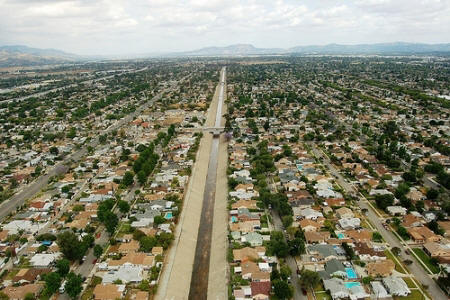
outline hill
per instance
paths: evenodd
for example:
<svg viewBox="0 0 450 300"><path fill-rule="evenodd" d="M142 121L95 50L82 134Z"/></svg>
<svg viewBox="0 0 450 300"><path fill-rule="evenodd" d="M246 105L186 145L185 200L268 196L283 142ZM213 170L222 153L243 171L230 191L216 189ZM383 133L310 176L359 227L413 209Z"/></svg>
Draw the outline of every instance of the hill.
<svg viewBox="0 0 450 300"><path fill-rule="evenodd" d="M250 44L239 44L222 47L208 47L186 52L179 52L171 54L178 56L235 56L258 55L285 54L359 54L379 54L384 55L393 54L410 55L415 54L438 53L450 53L450 43L442 44L409 43L399 42L395 43L362 44L352 45L333 44L323 45L299 46L286 49L280 48L257 48Z"/></svg>
<svg viewBox="0 0 450 300"><path fill-rule="evenodd" d="M82 58L79 56L54 49L43 49L33 48L25 46L19 45L14 45L12 46L0 46L0 66L4 67L17 66L25 66L40 65L49 64L64 63L76 61Z"/></svg>

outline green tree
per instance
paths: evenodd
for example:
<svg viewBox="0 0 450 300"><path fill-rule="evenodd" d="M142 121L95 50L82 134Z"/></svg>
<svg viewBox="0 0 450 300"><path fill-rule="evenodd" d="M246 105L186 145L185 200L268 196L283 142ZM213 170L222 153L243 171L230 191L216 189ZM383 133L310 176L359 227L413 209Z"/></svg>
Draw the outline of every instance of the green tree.
<svg viewBox="0 0 450 300"><path fill-rule="evenodd" d="M370 284L371 281L373 281L373 278L370 276L366 276L368 277L363 277L362 280L363 283L367 285Z"/></svg>
<svg viewBox="0 0 450 300"><path fill-rule="evenodd" d="M144 185L145 184L147 180L147 176L144 170L139 170L141 171L137 172L137 176L138 182L142 185Z"/></svg>
<svg viewBox="0 0 450 300"><path fill-rule="evenodd" d="M395 196L396 198L400 198L405 195L410 191L410 188L408 184L404 183L400 183L395 191Z"/></svg>
<svg viewBox="0 0 450 300"><path fill-rule="evenodd" d="M375 200L377 205L380 209L384 210L389 206L393 205L394 201L394 196L390 194L386 194L382 195L377 195L375 196Z"/></svg>
<svg viewBox="0 0 450 300"><path fill-rule="evenodd" d="M159 225L164 223L165 222L165 218L161 216L155 216L154 219L154 224Z"/></svg>
<svg viewBox="0 0 450 300"><path fill-rule="evenodd" d="M280 280L275 280L273 284L274 288L274 292L278 299L282 300L283 299L289 299L293 296L293 292L289 285L286 281Z"/></svg>
<svg viewBox="0 0 450 300"><path fill-rule="evenodd" d="M318 273L310 270L304 269L303 269L300 274L300 280L299 282L302 287L308 288L312 288L316 286L316 285L320 283L320 278Z"/></svg>
<svg viewBox="0 0 450 300"><path fill-rule="evenodd" d="M153 247L156 246L157 242L156 238L147 236L145 236L141 238L139 242L140 242L140 247L141 251L148 252L150 252Z"/></svg>
<svg viewBox="0 0 450 300"><path fill-rule="evenodd" d="M86 250L89 248L91 248L94 244L95 239L93 235L92 234L88 234L84 236L82 240L82 243Z"/></svg>
<svg viewBox="0 0 450 300"><path fill-rule="evenodd" d="M397 232L403 239L408 240L410 239L409 234L406 228L402 226L398 226L397 231Z"/></svg>
<svg viewBox="0 0 450 300"><path fill-rule="evenodd" d="M61 233L57 236L57 243L61 251L68 260L73 261L82 257L83 257L84 253L82 248L82 244L79 240L77 236L73 231L68 230Z"/></svg>
<svg viewBox="0 0 450 300"><path fill-rule="evenodd" d="M73 299L76 299L81 292L82 290L82 286L83 280L80 275L78 275L74 274L76 273L70 272L67 277L67 281L65 285L65 290L69 296Z"/></svg>
<svg viewBox="0 0 450 300"><path fill-rule="evenodd" d="M431 189L427 191L426 195L429 200L433 200L437 199L437 198L439 195L439 191L438 191L434 189Z"/></svg>
<svg viewBox="0 0 450 300"><path fill-rule="evenodd" d="M118 205L120 212L125 213L126 213L130 210L130 206L128 202L123 200L119 200L118 203Z"/></svg>
<svg viewBox="0 0 450 300"><path fill-rule="evenodd" d="M110 211L107 211L104 216L104 218L103 222L107 230L110 235L113 234L117 226L119 221L117 215L114 213Z"/></svg>
<svg viewBox="0 0 450 300"><path fill-rule="evenodd" d="M401 249L398 247L393 247L391 250L392 253L396 256L397 256L401 253Z"/></svg>
<svg viewBox="0 0 450 300"><path fill-rule="evenodd" d="M49 150L52 155L57 156L59 153L59 151L57 147L54 146L49 149Z"/></svg>
<svg viewBox="0 0 450 300"><path fill-rule="evenodd" d="M432 230L435 234L440 235L444 235L445 233L445 231L441 228L440 227L436 220L431 220L427 225L430 230Z"/></svg>
<svg viewBox="0 0 450 300"><path fill-rule="evenodd" d="M138 229L134 231L133 234L133 239L138 241L142 240L140 239L146 236L145 233Z"/></svg>
<svg viewBox="0 0 450 300"><path fill-rule="evenodd" d="M123 180L122 178L122 183L126 186L131 186L134 182L134 174L132 172L128 171L124 174Z"/></svg>
<svg viewBox="0 0 450 300"><path fill-rule="evenodd" d="M378 232L373 232L372 239L373 241L377 242L381 242L382 240L382 235Z"/></svg>
<svg viewBox="0 0 450 300"><path fill-rule="evenodd" d="M99 142L102 144L106 143L107 139L107 135L105 133L104 135L100 135L99 138Z"/></svg>
<svg viewBox="0 0 450 300"><path fill-rule="evenodd" d="M52 295L54 293L59 289L61 282L61 277L59 273L55 272L51 272L45 276L45 289L47 290L48 294Z"/></svg>
<svg viewBox="0 0 450 300"><path fill-rule="evenodd" d="M72 126L69 130L69 131L66 136L67 136L67 138L73 139L76 135L76 129L73 127Z"/></svg>
<svg viewBox="0 0 450 300"><path fill-rule="evenodd" d="M165 249L167 249L172 241L174 240L174 235L170 233L162 232L156 237L157 239L157 244L161 246Z"/></svg>
<svg viewBox="0 0 450 300"><path fill-rule="evenodd" d="M289 267L286 265L282 265L280 268L280 275L283 280L287 280L290 275L291 275L291 271Z"/></svg>
<svg viewBox="0 0 450 300"><path fill-rule="evenodd" d="M70 269L70 261L66 259L61 259L56 262L56 268L58 273L61 277L65 277L68 273Z"/></svg>
<svg viewBox="0 0 450 300"><path fill-rule="evenodd" d="M293 221L293 217L291 216L283 216L282 219L282 221L284 228L287 228L292 225Z"/></svg>
<svg viewBox="0 0 450 300"><path fill-rule="evenodd" d="M271 234L271 239L269 243L268 244L268 251L280 258L282 258L286 257L289 253L289 248L285 241L284 240L282 232L277 231L273 231Z"/></svg>
<svg viewBox="0 0 450 300"><path fill-rule="evenodd" d="M293 256L297 256L301 254L305 253L305 244L304 240L298 237L288 241L289 251L290 255Z"/></svg>
<svg viewBox="0 0 450 300"><path fill-rule="evenodd" d="M103 247L101 245L97 244L94 247L93 252L94 250L94 255L96 258L100 258L103 252Z"/></svg>

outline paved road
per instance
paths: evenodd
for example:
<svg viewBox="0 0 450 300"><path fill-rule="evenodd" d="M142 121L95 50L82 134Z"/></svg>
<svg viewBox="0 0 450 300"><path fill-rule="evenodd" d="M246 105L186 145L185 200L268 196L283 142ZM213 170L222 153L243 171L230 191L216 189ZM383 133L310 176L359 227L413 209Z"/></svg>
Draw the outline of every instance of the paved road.
<svg viewBox="0 0 450 300"><path fill-rule="evenodd" d="M291 271L291 283L294 288L294 300L306 300L309 298L304 295L300 286L299 282L298 273L297 275L298 266L295 260L296 259L289 254L286 258L286 262L289 267ZM273 225L275 230L278 231L284 232L284 228L282 222L278 213L273 210L269 210L272 217ZM272 177L268 183L273 193L278 192L275 184ZM287 240L285 234L283 234L284 241L287 243ZM267 210L266 213L267 215Z"/></svg>
<svg viewBox="0 0 450 300"><path fill-rule="evenodd" d="M290 256L286 256L286 262L289 267L291 271L291 282L294 288L294 300L308 300L307 296L303 295L299 282L297 271L298 267L294 257ZM273 220L274 229L277 231L282 231L283 233L283 227L282 222L277 212L271 211L272 220ZM285 241L287 242L286 239L285 237Z"/></svg>
<svg viewBox="0 0 450 300"><path fill-rule="evenodd" d="M422 179L423 183L427 188L438 189L442 186L434 180L432 174L425 174L425 175ZM350 125L343 121L342 121L335 117L333 113L327 110L325 110L325 112L332 120L341 125L345 127L347 131L351 132L354 129ZM408 170L412 167L410 162L405 162L404 160L400 160L404 167L404 170ZM310 103L310 107L315 110L322 110L323 112L323 108L319 106L314 103ZM362 134L358 137L361 142L366 143L367 137L363 134Z"/></svg>
<svg viewBox="0 0 450 300"><path fill-rule="evenodd" d="M50 169L44 174L39 177L34 181L23 188L9 199L3 202L0 206L0 221L25 203L25 201L33 197L46 186L50 177L57 175L65 174L69 169L68 165L74 162L80 161L87 153L87 147L91 146L95 148L99 143L99 139L97 137L81 149L67 156L62 163L60 162ZM177 82L172 84L171 86L161 91L150 100L143 105L136 109L136 111L119 120L113 125L104 130L103 133L109 133L123 126L131 121L143 111L152 105L155 101L159 100L164 93L170 90L173 90L178 83L183 81L188 77L186 76ZM100 132L97 136L101 134Z"/></svg>
<svg viewBox="0 0 450 300"><path fill-rule="evenodd" d="M86 279L83 284L83 289L82 294L90 282L92 276L95 272L95 265L94 261L96 258L94 254L93 248L90 248L86 254L86 260L81 264L77 264L72 267L73 272L80 275ZM110 236L105 229L102 224L95 232L95 236L100 232L100 237L95 240L95 244L98 244L104 246L108 243ZM131 204L129 205L132 206L136 200L135 195L135 191L140 188L140 184L135 184L129 191L123 199ZM66 293L58 295L58 300L69 300L70 298ZM118 212L118 207L114 205L113 210L118 216L119 220L123 217L122 213ZM116 232L117 235L117 229Z"/></svg>
<svg viewBox="0 0 450 300"><path fill-rule="evenodd" d="M87 80L71 84L66 85L61 87L51 89L46 91L34 93L30 95L14 98L3 100L0 101L0 102L4 102L8 103L13 102L18 102L34 97L41 97L46 95L47 94L78 86L82 84L91 84L95 82L107 79L112 78L117 75L118 76L125 74L141 72L149 68L147 67L144 68L136 70L125 71L121 73L117 74L110 75L94 79Z"/></svg>
<svg viewBox="0 0 450 300"><path fill-rule="evenodd" d="M433 299L448 299L436 283L423 268L418 261L403 252L397 257L402 260L410 259L413 263L407 267L417 280L423 285L428 286L428 291L432 298ZM392 232L385 229L382 223L385 220L378 215L369 203L367 199L356 202L361 209L367 209L368 212L367 217L376 228L378 232L382 235L385 241L392 247L397 247L404 250L408 249L410 253L413 253L409 246L402 244ZM344 178L336 168L332 165L330 160L325 156L321 150L316 147L312 142L308 144L312 146L312 150L315 156L322 159L322 163L327 167L331 174L335 177L338 184L342 186L347 193L353 193L358 194L357 189Z"/></svg>

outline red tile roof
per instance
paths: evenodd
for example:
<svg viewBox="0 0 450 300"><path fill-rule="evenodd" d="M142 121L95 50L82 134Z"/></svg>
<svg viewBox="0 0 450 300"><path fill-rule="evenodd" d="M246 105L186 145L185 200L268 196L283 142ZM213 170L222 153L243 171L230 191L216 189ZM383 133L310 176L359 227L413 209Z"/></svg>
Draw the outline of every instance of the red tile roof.
<svg viewBox="0 0 450 300"><path fill-rule="evenodd" d="M263 294L269 296L271 288L271 282L269 281L265 281L263 282L251 282L251 288L252 296L254 296L259 294Z"/></svg>

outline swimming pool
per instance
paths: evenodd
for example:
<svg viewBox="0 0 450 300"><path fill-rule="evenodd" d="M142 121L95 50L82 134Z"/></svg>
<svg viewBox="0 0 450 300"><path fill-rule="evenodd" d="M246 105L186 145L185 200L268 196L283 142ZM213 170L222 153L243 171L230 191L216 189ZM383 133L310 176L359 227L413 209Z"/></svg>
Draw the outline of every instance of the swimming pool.
<svg viewBox="0 0 450 300"><path fill-rule="evenodd" d="M235 223L238 221L237 217L233 216L232 215L231 220L234 224Z"/></svg>
<svg viewBox="0 0 450 300"><path fill-rule="evenodd" d="M172 212L169 212L165 214L165 219L169 219L168 220L172 218L173 214L172 216Z"/></svg>
<svg viewBox="0 0 450 300"><path fill-rule="evenodd" d="M352 268L345 268L347 274L347 278L350 279L356 279L358 278L356 273L354 269Z"/></svg>
<svg viewBox="0 0 450 300"><path fill-rule="evenodd" d="M356 286L360 286L362 285L358 282L345 282L344 284L346 288L351 288Z"/></svg>
<svg viewBox="0 0 450 300"><path fill-rule="evenodd" d="M346 236L342 233L338 233L337 235L338 239L344 239L345 237Z"/></svg>

